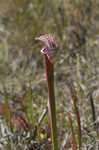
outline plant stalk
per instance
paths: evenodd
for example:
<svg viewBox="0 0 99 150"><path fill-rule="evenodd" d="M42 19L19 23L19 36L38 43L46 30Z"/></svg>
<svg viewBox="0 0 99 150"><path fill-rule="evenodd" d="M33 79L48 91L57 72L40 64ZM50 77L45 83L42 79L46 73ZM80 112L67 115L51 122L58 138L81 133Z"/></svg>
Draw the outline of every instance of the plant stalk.
<svg viewBox="0 0 99 150"><path fill-rule="evenodd" d="M82 144L81 141L82 143L81 138L82 138L81 127L80 117L79 110L77 106L77 97L75 93L75 91L73 87L73 84L71 83L70 87L72 100L73 102L75 113L77 121L78 127L78 136L79 146L79 150L83 149L81 148L82 146Z"/></svg>
<svg viewBox="0 0 99 150"><path fill-rule="evenodd" d="M71 131L72 135L72 140L73 150L77 150L77 146L76 139L73 127L72 119L70 113L68 111L68 117L70 124Z"/></svg>
<svg viewBox="0 0 99 150"><path fill-rule="evenodd" d="M54 68L53 64L49 61L47 55L44 55L45 68L46 76L47 83L48 89L49 106L50 120L51 129L52 139L53 150L58 150L57 136L57 132L56 119L56 106L55 102L54 87Z"/></svg>

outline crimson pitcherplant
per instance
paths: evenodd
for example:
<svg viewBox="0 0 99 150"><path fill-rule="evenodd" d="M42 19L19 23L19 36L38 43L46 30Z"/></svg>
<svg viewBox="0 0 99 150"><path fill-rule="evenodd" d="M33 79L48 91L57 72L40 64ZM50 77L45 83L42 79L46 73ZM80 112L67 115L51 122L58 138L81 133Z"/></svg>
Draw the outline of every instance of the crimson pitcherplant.
<svg viewBox="0 0 99 150"><path fill-rule="evenodd" d="M56 53L56 46L54 40L55 42L55 36L52 34L46 34L44 35L39 36L41 37L36 37L35 40L39 40L43 42L44 45L42 49L41 50L41 54L45 55L44 56L44 60L45 66L46 77L48 89L49 107L50 118L51 132L52 140L53 150L58 150L57 135L56 117L56 108L55 101L54 86L54 57Z"/></svg>

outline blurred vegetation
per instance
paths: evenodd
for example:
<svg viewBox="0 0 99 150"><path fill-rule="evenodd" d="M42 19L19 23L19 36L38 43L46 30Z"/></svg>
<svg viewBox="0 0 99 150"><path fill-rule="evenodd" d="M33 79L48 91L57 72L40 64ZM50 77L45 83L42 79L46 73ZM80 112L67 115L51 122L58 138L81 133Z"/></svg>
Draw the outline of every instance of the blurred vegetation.
<svg viewBox="0 0 99 150"><path fill-rule="evenodd" d="M97 116L99 115L99 109L98 111L99 103L97 100L99 95L99 30L99 0L46 0L0 0L0 80L3 80L6 87L9 101L14 100L23 95L28 95L29 88L31 83L33 95L33 102L37 105L33 112L37 111L37 106L41 107L36 114L38 117L41 112L46 104L47 95L47 91L45 83L45 76L43 62L43 56L41 56L40 51L41 46L38 42L33 39L41 34L50 33L54 33L56 36L56 40L58 55L57 53L58 60L55 66L55 87L57 104L58 108L57 112L59 116L58 122L61 124L58 124L58 128L66 127L65 123L68 119L66 112L68 107L68 111L73 111L72 109L70 97L70 92L68 88L68 81L70 80L74 81L74 84L79 98L81 119L82 123L82 127L86 125L88 129L93 130L89 124L91 124L90 109L88 95L88 93L92 92L95 101ZM1 102L4 102L3 91L2 83L1 81L0 86ZM65 120L61 119L61 113L63 113ZM90 138L88 143L86 142L87 145L92 142ZM84 139L89 139L86 135ZM63 136L58 137L62 140ZM64 132L62 128L60 132ZM73 117L72 120L76 118Z"/></svg>

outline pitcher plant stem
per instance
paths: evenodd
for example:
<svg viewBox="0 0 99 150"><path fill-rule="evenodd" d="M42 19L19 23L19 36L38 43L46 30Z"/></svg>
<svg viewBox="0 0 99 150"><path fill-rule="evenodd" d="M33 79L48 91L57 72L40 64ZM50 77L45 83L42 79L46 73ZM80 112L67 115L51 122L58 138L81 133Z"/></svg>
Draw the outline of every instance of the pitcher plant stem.
<svg viewBox="0 0 99 150"><path fill-rule="evenodd" d="M54 87L54 67L52 63L51 64L47 57L48 56L44 55L45 67L46 76L48 89L49 104L50 119L51 131L52 136L53 150L58 150L57 138L57 134L56 119L56 106L55 102Z"/></svg>

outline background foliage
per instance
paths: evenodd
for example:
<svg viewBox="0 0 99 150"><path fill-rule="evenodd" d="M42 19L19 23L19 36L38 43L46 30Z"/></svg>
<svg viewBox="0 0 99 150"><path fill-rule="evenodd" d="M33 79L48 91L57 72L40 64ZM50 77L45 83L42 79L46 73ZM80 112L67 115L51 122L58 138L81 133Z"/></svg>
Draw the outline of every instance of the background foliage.
<svg viewBox="0 0 99 150"><path fill-rule="evenodd" d="M0 0L0 80L5 82L7 90L9 101L12 103L16 98L27 94L31 83L31 87L33 94L35 104L41 108L35 113L39 115L46 103L47 93L45 82L45 76L43 62L43 58L40 53L41 44L33 39L41 34L50 33L54 33L56 36L57 50L58 52L57 57L57 61L55 67L55 84L56 98L58 110L57 109L59 117L58 122L58 127L61 128L59 133L60 135L60 139L62 139L61 134L63 131L62 127L66 127L67 118L65 113L68 111L72 111L70 96L70 93L68 87L68 81L73 81L79 97L81 119L82 121L82 126L87 126L92 123L92 117L90 114L91 111L89 103L89 99L88 94L92 92L96 108L97 116L99 115L99 109L98 111L99 103L98 101L99 97L99 10L99 0L51 0ZM3 101L3 89L2 82L0 82L1 103ZM87 141L85 145L91 144L91 140L89 137L89 144ZM62 122L63 115L65 116L65 120Z"/></svg>

